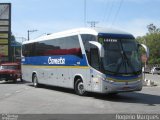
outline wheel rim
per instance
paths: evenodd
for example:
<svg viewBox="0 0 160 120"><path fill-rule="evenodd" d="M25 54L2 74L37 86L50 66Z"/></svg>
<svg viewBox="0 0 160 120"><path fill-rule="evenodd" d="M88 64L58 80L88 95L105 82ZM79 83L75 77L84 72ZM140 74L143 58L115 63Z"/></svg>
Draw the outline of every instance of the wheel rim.
<svg viewBox="0 0 160 120"><path fill-rule="evenodd" d="M80 94L83 94L85 92L83 83L81 81L78 85L78 90Z"/></svg>

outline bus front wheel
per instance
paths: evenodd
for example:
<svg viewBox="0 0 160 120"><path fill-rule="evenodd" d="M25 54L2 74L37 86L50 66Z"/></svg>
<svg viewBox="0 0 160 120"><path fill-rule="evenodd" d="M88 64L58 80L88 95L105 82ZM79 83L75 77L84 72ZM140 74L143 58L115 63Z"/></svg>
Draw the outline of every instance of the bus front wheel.
<svg viewBox="0 0 160 120"><path fill-rule="evenodd" d="M82 96L86 95L86 93L83 82L81 79L77 79L77 81L75 83L75 90L76 94L80 95L81 96Z"/></svg>
<svg viewBox="0 0 160 120"><path fill-rule="evenodd" d="M33 77L33 85L36 89L38 86L38 79L36 74L34 74Z"/></svg>

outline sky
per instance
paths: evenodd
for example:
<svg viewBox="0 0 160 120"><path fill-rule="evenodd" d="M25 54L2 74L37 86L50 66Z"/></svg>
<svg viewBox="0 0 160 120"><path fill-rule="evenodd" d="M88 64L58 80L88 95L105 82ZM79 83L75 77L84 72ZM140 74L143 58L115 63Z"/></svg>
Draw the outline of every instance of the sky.
<svg viewBox="0 0 160 120"><path fill-rule="evenodd" d="M0 3L12 3L12 32L17 38L17 40L21 42L21 37L27 38L27 30L38 30L35 32L30 33L30 38L33 39L41 36L45 34L58 32L70 29L84 27L90 27L90 21L96 21L96 27L108 28L113 28L131 33L136 37L139 36L144 36L147 32L147 25L152 23L158 27L160 27L160 0L86 0L86 10L85 7L85 0L0 0Z"/></svg>

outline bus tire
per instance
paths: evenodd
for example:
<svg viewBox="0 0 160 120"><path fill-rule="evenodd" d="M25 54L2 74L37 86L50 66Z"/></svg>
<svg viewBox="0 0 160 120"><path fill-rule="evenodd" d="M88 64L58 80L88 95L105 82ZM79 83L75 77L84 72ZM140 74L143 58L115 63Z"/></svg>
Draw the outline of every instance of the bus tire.
<svg viewBox="0 0 160 120"><path fill-rule="evenodd" d="M76 94L82 96L86 95L86 90L85 92L84 85L82 79L78 78L75 83L74 87Z"/></svg>
<svg viewBox="0 0 160 120"><path fill-rule="evenodd" d="M33 76L33 85L35 88L39 87L37 75L35 73Z"/></svg>

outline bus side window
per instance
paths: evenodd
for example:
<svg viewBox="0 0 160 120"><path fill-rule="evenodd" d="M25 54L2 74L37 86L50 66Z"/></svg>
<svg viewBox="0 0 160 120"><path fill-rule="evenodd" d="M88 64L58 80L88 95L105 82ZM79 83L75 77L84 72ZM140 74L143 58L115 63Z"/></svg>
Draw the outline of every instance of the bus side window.
<svg viewBox="0 0 160 120"><path fill-rule="evenodd" d="M81 34L82 41L84 45L84 47L88 61L89 65L93 66L91 64L91 58L92 60L91 56L91 52L90 54L91 50L90 52L91 47L89 43L89 41L96 41L96 36L87 34ZM94 66L94 68L95 68L95 67Z"/></svg>
<svg viewBox="0 0 160 120"><path fill-rule="evenodd" d="M100 66L99 55L98 48L92 45L90 45L90 65L94 68L98 70L100 70Z"/></svg>

